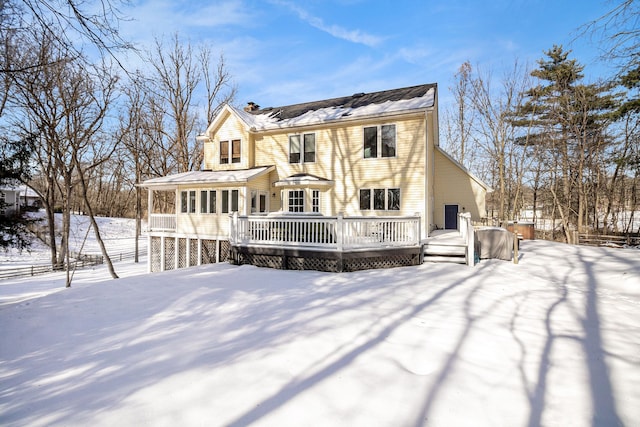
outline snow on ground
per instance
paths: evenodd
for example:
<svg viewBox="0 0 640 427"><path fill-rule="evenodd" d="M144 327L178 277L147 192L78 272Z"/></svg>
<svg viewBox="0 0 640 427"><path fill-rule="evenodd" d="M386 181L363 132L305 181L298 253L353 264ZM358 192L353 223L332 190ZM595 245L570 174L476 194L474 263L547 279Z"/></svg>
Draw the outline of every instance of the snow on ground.
<svg viewBox="0 0 640 427"><path fill-rule="evenodd" d="M100 233L108 253L114 260L118 259L120 254L133 252L135 248L135 223L134 219L99 217L95 217ZM49 264L51 260L50 250L46 245L37 239L33 239L31 247L27 250L21 251L14 249L0 250L0 269L21 267L35 265ZM83 254L100 255L101 251L96 239L94 231L90 224L89 216L71 215L70 235L69 244L70 250L75 253L79 252ZM139 243L141 249L146 249L146 236L141 236ZM61 224L61 215L56 213L56 222ZM41 212L38 216L42 217L45 213ZM58 236L58 245L60 244Z"/></svg>
<svg viewBox="0 0 640 427"><path fill-rule="evenodd" d="M64 280L51 274L26 280L0 281L0 325L0 424L7 426L81 425L86 426L521 426L640 426L640 252L636 250L569 246L545 241L524 241L519 265L499 260L484 261L472 268L461 265L438 264L351 273L298 272L221 264L144 275L145 264L116 263L128 277L110 281L104 267L79 272L72 288L63 290ZM42 289L36 298L25 294L32 288Z"/></svg>

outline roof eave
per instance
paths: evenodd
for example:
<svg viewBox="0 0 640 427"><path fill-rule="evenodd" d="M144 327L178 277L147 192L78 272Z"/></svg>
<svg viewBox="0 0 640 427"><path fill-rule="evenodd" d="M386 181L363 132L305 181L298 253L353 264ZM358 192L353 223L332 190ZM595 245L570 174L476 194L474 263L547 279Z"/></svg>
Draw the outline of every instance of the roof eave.
<svg viewBox="0 0 640 427"><path fill-rule="evenodd" d="M278 126L274 124L272 126L256 128L254 127L249 129L253 133L265 133L290 129L294 129L317 128L318 126L327 125L338 123L364 121L368 121L383 118L389 118L401 116L421 115L433 110L434 110L433 104L432 106L392 112L386 112L356 116L346 116L338 119L322 120L311 123Z"/></svg>

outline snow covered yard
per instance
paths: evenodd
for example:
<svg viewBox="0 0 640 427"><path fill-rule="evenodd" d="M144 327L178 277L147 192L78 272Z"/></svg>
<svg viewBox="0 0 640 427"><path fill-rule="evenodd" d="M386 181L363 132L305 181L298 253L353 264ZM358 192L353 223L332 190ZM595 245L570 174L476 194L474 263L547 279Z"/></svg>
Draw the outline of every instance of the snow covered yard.
<svg viewBox="0 0 640 427"><path fill-rule="evenodd" d="M116 264L122 279L108 280L104 268L79 272L71 289L62 289L63 281L53 274L28 280L0 281L0 425L173 426L263 425L274 426L585 426L640 425L640 250L568 246L544 241L524 241L519 266L505 261L484 261L474 268L442 264L341 274L285 271L223 264L145 275L145 265ZM27 291L31 286L40 290L32 296Z"/></svg>

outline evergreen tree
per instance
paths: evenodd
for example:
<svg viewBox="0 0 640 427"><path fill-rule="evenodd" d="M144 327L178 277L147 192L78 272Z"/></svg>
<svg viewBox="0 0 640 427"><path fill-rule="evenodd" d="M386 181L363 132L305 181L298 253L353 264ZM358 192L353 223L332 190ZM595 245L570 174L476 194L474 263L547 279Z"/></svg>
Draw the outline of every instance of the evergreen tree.
<svg viewBox="0 0 640 427"><path fill-rule="evenodd" d="M542 171L546 178L553 206L553 211L560 219L566 241L571 241L571 230L585 227L589 200L589 171L599 166L606 146L605 128L611 116L615 100L608 85L596 84L585 85L581 83L584 67L575 60L569 58L570 51L564 51L562 46L555 46L545 53L546 57L538 61L539 67L530 74L541 82L526 92L527 101L514 119L514 124L530 128L524 143L528 146L536 148L535 152L540 154L538 161L544 164Z"/></svg>
<svg viewBox="0 0 640 427"><path fill-rule="evenodd" d="M23 183L27 181L29 177L29 159L32 149L35 136L31 135L19 141L15 141L4 138L0 139L0 187L7 186L12 186L18 183ZM12 246L21 250L29 247L31 240L28 226L36 220L27 218L23 212L16 212L16 213L5 215L0 215L0 248L6 249ZM0 203L4 203L1 199Z"/></svg>

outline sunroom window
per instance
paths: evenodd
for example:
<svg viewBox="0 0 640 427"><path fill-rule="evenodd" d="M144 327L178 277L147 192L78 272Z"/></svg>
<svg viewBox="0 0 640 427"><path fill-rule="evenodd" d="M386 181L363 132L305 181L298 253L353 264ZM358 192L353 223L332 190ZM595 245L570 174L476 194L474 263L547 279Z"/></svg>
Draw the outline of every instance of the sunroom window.
<svg viewBox="0 0 640 427"><path fill-rule="evenodd" d="M238 194L239 194L238 190L221 190L221 204L222 204L221 208L222 213L237 212L238 210Z"/></svg>
<svg viewBox="0 0 640 427"><path fill-rule="evenodd" d="M217 197L216 190L200 190L200 213L216 213L216 202Z"/></svg>

